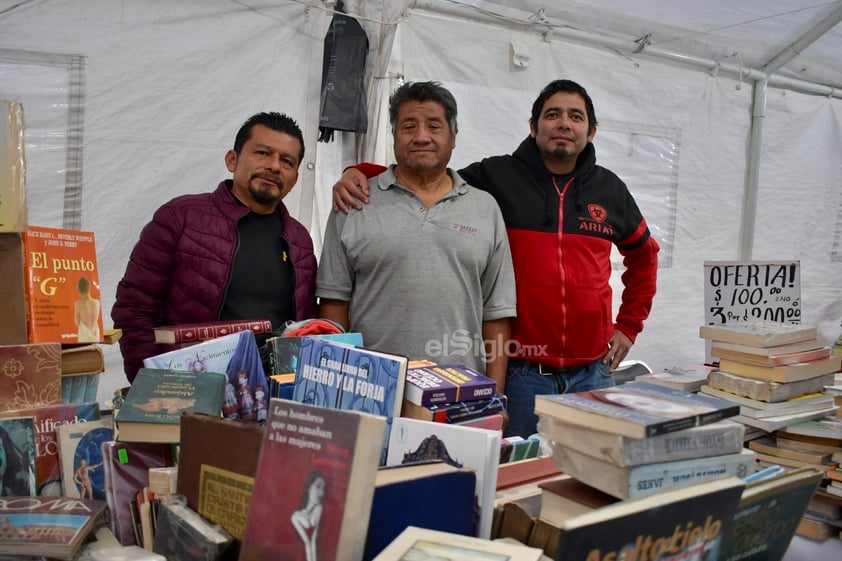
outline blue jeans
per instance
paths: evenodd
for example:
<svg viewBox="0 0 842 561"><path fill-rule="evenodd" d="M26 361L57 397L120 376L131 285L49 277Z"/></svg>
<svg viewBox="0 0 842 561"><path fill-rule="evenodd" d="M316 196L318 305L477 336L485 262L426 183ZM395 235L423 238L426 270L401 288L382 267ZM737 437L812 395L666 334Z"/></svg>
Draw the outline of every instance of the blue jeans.
<svg viewBox="0 0 842 561"><path fill-rule="evenodd" d="M609 371L609 365L603 364L601 358L592 362L570 368L562 373L542 373L538 364L520 359L510 359L508 363L505 391L508 399L507 408L509 420L504 432L504 436L520 436L527 438L536 432L538 418L534 411L535 396L541 394L555 394L572 393L613 386L615 382L613 373Z"/></svg>

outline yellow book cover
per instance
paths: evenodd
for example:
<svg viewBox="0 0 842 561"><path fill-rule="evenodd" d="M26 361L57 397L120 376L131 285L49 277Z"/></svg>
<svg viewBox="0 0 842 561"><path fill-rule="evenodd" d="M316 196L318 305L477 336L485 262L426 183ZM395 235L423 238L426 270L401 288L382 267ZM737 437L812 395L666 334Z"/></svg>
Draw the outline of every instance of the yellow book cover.
<svg viewBox="0 0 842 561"><path fill-rule="evenodd" d="M30 226L24 235L28 336L29 342L92 343L102 342L103 324L100 300L100 291L94 234L90 232L53 228Z"/></svg>

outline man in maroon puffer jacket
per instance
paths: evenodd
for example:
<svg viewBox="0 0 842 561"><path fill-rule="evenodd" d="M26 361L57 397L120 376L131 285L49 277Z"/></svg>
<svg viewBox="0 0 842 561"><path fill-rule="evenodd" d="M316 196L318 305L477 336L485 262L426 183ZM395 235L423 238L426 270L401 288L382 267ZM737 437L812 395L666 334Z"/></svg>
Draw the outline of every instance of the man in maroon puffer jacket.
<svg viewBox="0 0 842 561"><path fill-rule="evenodd" d="M314 290L316 263L311 237L303 225L291 217L282 200L293 189L304 152L303 134L295 121L286 115L273 112L256 114L245 122L237 134L233 149L226 152L225 163L234 178L221 182L214 192L176 197L159 208L143 230L132 252L123 278L118 285L112 315L115 327L123 331L120 343L127 379L132 382L145 358L174 348L155 343L153 330L156 326L232 319L270 319L274 330L281 328L287 321L314 318L316 313Z"/></svg>

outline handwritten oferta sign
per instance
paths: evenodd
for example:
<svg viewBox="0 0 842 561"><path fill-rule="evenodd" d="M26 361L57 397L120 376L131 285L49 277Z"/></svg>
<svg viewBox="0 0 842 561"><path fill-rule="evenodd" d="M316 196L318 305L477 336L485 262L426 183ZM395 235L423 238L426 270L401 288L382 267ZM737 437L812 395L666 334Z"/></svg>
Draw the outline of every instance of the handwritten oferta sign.
<svg viewBox="0 0 842 561"><path fill-rule="evenodd" d="M738 261L706 261L704 265L705 281L705 321L707 325L717 325L738 323L750 320L763 320L781 323L800 324L801 316L800 261L779 262Z"/></svg>

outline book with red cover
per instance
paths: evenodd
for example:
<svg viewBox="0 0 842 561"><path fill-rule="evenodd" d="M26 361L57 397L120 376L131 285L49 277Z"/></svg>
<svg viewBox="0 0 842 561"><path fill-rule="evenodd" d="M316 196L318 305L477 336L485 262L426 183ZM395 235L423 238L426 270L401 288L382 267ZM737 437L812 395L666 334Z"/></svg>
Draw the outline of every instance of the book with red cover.
<svg viewBox="0 0 842 561"><path fill-rule="evenodd" d="M269 413L259 456L254 487L239 557L239 561L261 561L271 559L328 559L336 561L358 561L362 558L371 507L385 421L383 417L355 411L326 408L273 398L270 402Z"/></svg>
<svg viewBox="0 0 842 561"><path fill-rule="evenodd" d="M255 335L268 333L272 331L271 321L263 319L253 320L231 320L162 326L154 329L155 341L160 344L187 344L219 337L233 333L246 330L252 331Z"/></svg>
<svg viewBox="0 0 842 561"><path fill-rule="evenodd" d="M61 346L57 343L36 343L38 344L0 345L0 410L14 410L61 403Z"/></svg>
<svg viewBox="0 0 842 561"><path fill-rule="evenodd" d="M0 417L15 417L30 416L35 418L36 472L36 484L39 495L61 495L61 471L58 454L59 446L56 427L63 424L82 423L100 419L100 411L97 403L86 403L84 404L58 404L18 410L0 412Z"/></svg>
<svg viewBox="0 0 842 561"><path fill-rule="evenodd" d="M29 226L24 235L27 319L29 343L54 342L64 343L103 342L103 324L97 259L93 232L35 226Z"/></svg>
<svg viewBox="0 0 842 561"><path fill-rule="evenodd" d="M175 452L171 445L161 444L139 443L109 441L102 444L102 456L104 464L106 499L110 515L111 530L122 545L136 545L132 519L132 502L136 497L137 493L149 484L149 468L175 466Z"/></svg>

